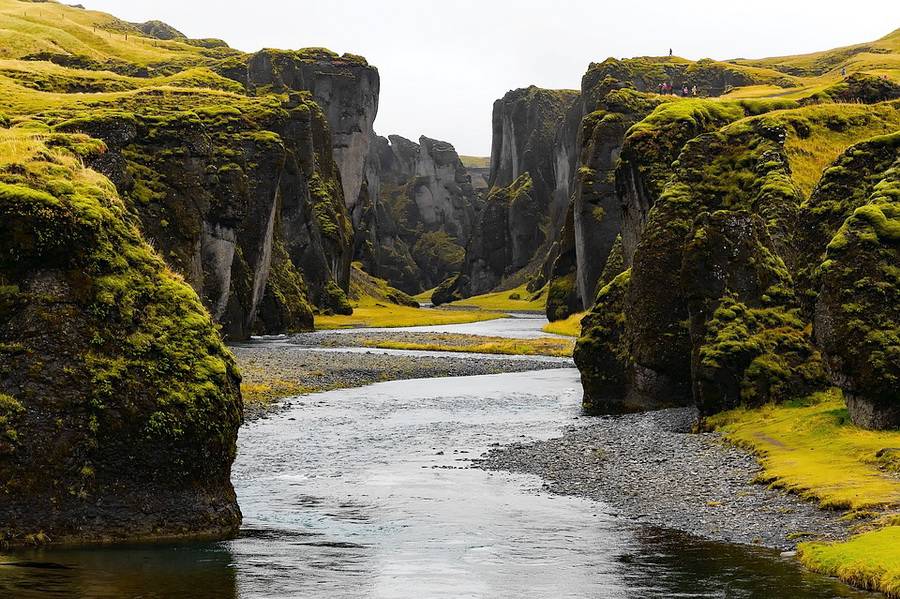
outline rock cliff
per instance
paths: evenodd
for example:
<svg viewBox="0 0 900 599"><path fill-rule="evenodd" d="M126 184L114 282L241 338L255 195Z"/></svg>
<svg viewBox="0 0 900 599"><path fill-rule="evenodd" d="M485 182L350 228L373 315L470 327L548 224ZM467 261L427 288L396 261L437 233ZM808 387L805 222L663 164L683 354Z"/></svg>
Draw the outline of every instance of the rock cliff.
<svg viewBox="0 0 900 599"><path fill-rule="evenodd" d="M229 337L244 338L253 333L277 333L311 328L312 319L309 301L324 309L343 309L343 289L349 284L352 230L347 216L324 114L308 95L296 93L288 99L231 97L224 106L221 97L199 92L137 94L131 104L119 99L114 106L95 105L89 117L63 109L45 115L45 121L58 131L86 133L105 142L109 151L87 161L116 184L130 210L140 218L145 234L207 302L213 315Z"/></svg>
<svg viewBox="0 0 900 599"><path fill-rule="evenodd" d="M311 48L297 51L287 51L267 49L250 56L247 65L246 84L251 93L280 92L288 90L308 91L324 112L331 132L334 159L340 172L344 199L355 226L359 225L367 197L361 196L371 140L375 137L373 127L378 107L380 84L379 72L359 56L348 54L341 56L323 48Z"/></svg>
<svg viewBox="0 0 900 599"><path fill-rule="evenodd" d="M611 59L591 64L582 81L581 93L567 118L556 148L568 148L575 161L570 168L572 175L568 189L573 197L571 232L562 235L559 247L549 258L558 262L548 269L551 287L547 308L548 316L555 320L591 306L599 289L608 282L599 279L616 239L621 235L628 266L648 210L658 192L659 179L663 179L669 163L685 141L694 135L693 129L715 126L721 117L711 111L690 121L678 122L652 141L668 148L659 168L634 163L634 157L646 155L630 149L625 137L632 126L643 120L660 104L671 102L676 96L657 94L659 84L665 82L678 89L696 86L699 96L716 96L734 87L753 84L788 86L793 84L790 77L775 71L751 71L713 60L689 61L675 57L663 58L644 57L624 60ZM638 134L631 143L638 145L644 141ZM560 180L556 188L564 189Z"/></svg>
<svg viewBox="0 0 900 599"><path fill-rule="evenodd" d="M897 396L879 382L896 380L895 363L883 358L898 350L889 331L896 331L896 299L891 297L887 264L896 261L896 244L891 240L897 148L894 136L879 137L851 148L831 166L809 148L844 147L873 135L891 132L900 121L900 104L821 104L801 108L779 101L729 102L669 98L628 129L611 185L621 211L621 256L612 255L605 261L629 270L609 284L611 273L597 275L602 282L574 356L583 376L586 407L601 413L695 403L704 415L732 407L798 398L832 383L844 388L854 422L871 427L896 426ZM856 310L874 315L866 330L848 328ZM850 280L869 280L876 294L865 293ZM855 334L861 335L857 344L844 342Z"/></svg>
<svg viewBox="0 0 900 599"><path fill-rule="evenodd" d="M451 144L421 136L418 144L397 135L392 135L387 139L378 137L373 144L373 155L369 161L369 173L366 184L374 204L369 210L368 225L364 226L365 244L356 251L371 274L384 278L394 286L409 293L417 293L433 287L461 268L465 248L473 233L483 201L472 187L470 175Z"/></svg>
<svg viewBox="0 0 900 599"><path fill-rule="evenodd" d="M0 161L0 506L0 543L7 545L120 541L199 536L227 536L236 532L242 518L229 477L242 410L237 369L197 295L146 243L110 181L83 167L81 159L104 153L104 144L81 135L36 136L21 132L0 131L4 145L15 143L21 152L11 161L7 154Z"/></svg>
<svg viewBox="0 0 900 599"><path fill-rule="evenodd" d="M466 256L461 276L443 286L447 290L457 285L451 295L462 297L485 293L502 284L515 285L540 274L548 253L558 239L566 216L574 159L573 143L568 136L571 125L568 116L577 99L577 92L566 90L548 90L533 86L509 92L494 103L491 165L488 184L491 191L475 232L466 249ZM440 304L443 293L432 299Z"/></svg>

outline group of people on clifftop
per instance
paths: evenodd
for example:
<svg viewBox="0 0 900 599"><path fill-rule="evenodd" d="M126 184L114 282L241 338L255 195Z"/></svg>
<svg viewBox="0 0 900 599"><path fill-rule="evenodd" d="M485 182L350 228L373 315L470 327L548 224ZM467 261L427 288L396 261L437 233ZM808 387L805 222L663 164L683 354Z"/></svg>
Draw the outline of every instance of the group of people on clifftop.
<svg viewBox="0 0 900 599"><path fill-rule="evenodd" d="M689 88L687 84L683 85L680 90L675 86L668 82L662 82L657 86L659 94L666 95L680 95L684 97L694 96L695 98L698 94L698 89L696 85Z"/></svg>

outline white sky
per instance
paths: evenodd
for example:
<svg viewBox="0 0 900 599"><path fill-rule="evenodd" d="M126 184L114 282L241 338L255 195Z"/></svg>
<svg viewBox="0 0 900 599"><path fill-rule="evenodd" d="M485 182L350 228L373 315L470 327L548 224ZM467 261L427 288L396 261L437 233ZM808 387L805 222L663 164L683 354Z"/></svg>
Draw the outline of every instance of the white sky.
<svg viewBox="0 0 900 599"><path fill-rule="evenodd" d="M613 56L663 55L671 46L677 55L693 59L773 56L815 51L877 39L900 26L900 3L890 0L801 0L675 0L659 1L621 0L244 0L67 0L132 21L163 20L191 37L220 37L236 48L251 52L263 47L292 48L319 46L363 55L381 71L380 111L374 127L381 134L397 133L415 140L421 134L452 142L461 154L486 155L490 154L492 102L508 90L533 84L543 87L577 89L589 63Z"/></svg>

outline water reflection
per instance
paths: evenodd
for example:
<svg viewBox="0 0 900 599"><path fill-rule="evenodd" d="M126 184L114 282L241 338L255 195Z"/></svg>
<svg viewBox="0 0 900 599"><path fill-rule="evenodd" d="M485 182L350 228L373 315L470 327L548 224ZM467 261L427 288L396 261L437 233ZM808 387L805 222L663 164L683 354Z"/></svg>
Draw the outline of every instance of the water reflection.
<svg viewBox="0 0 900 599"><path fill-rule="evenodd" d="M0 597L28 599L63 598L121 599L127 597L139 597L147 599L194 599L217 598L228 599L238 597L236 574L231 553L226 543L203 544L153 545L130 547L26 551L8 555L0 554Z"/></svg>

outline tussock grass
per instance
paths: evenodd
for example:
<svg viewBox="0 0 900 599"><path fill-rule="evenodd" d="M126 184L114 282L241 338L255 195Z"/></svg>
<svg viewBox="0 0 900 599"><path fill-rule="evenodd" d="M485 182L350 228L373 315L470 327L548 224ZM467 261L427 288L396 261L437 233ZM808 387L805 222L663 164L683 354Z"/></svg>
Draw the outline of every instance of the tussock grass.
<svg viewBox="0 0 900 599"><path fill-rule="evenodd" d="M578 338L581 334L581 322L587 312L580 312L570 315L567 319L549 323L542 328L543 332L568 336Z"/></svg>
<svg viewBox="0 0 900 599"><path fill-rule="evenodd" d="M452 334L441 334L436 336L438 341L425 343L394 341L368 341L364 343L367 347L423 351L441 351L475 353L517 355L541 355L561 357L570 357L574 349L574 340L554 338L520 339Z"/></svg>
<svg viewBox="0 0 900 599"><path fill-rule="evenodd" d="M512 311L544 311L546 307L546 288L535 293L529 292L524 284L514 289L475 296L449 303L448 306L461 307L473 307L483 310Z"/></svg>

